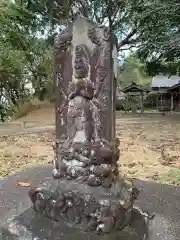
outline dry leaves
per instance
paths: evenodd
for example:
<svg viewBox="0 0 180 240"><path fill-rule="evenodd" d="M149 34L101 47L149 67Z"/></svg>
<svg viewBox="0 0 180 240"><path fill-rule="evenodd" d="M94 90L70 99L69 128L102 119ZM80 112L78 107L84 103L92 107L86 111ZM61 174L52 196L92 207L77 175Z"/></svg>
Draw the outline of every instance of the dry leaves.
<svg viewBox="0 0 180 240"><path fill-rule="evenodd" d="M180 166L180 150L179 146L180 138L180 123L179 118L172 120L172 118L155 116L152 119L150 118L146 121L147 116L141 116L141 120L136 119L137 123L127 123L128 114L124 117L120 115L118 116L121 121L117 121L121 130L116 132L120 139L120 147L121 151L120 158L120 166L119 170L123 173L133 178L138 178L144 180L160 181L161 176L168 175L170 171L177 170ZM29 166L47 164L52 164L53 154L52 147L52 143L54 136L51 134L33 134L31 135L16 136L10 137L0 137L0 177L4 177L21 170ZM17 186L24 187L29 187L29 183L20 182ZM170 181L174 184L174 181Z"/></svg>
<svg viewBox="0 0 180 240"><path fill-rule="evenodd" d="M17 186L24 187L30 187L32 185L30 183L26 182L22 182L18 181L17 184Z"/></svg>
<svg viewBox="0 0 180 240"><path fill-rule="evenodd" d="M130 124L126 125L125 122L121 132L121 142L120 146L121 152L120 159L121 167L121 171L126 175L133 178L138 178L144 180L153 180L157 181L163 176L167 174L174 169L180 168L180 151L179 147L180 137L180 122L178 118L176 122L168 117L162 121L159 118L159 122L154 122L153 124L150 122L143 122L136 124ZM121 125L122 128L122 122Z"/></svg>
<svg viewBox="0 0 180 240"><path fill-rule="evenodd" d="M52 134L31 134L33 135L12 136L4 137L0 137L0 177L2 178L9 175L21 170L29 166L39 165L37 164L43 165L47 164L53 159L52 142L53 138Z"/></svg>

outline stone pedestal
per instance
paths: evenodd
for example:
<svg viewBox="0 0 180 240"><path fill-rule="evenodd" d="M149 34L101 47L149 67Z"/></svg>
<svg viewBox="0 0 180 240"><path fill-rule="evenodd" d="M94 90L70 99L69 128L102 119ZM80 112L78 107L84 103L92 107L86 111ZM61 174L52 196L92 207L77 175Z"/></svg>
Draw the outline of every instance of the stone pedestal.
<svg viewBox="0 0 180 240"><path fill-rule="evenodd" d="M43 185L29 192L29 196L33 204L34 209L37 213L56 221L64 221L68 226L77 228L85 232L97 232L108 233L114 231L120 230L127 226L131 218L132 209L135 196L137 194L136 190L133 186L131 181L116 181L110 188L96 187L92 187L75 181L61 180L56 180Z"/></svg>

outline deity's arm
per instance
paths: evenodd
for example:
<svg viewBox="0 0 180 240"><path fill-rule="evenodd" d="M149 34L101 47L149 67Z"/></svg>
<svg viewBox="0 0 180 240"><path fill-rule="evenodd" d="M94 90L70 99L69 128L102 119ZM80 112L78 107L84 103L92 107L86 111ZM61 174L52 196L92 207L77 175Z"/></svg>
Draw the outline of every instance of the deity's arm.
<svg viewBox="0 0 180 240"><path fill-rule="evenodd" d="M95 97L93 98L97 98L98 97L100 92L101 92L102 88L108 73L106 68L102 66L99 66L98 70L98 74L97 81L98 79L98 84L93 96Z"/></svg>
<svg viewBox="0 0 180 240"><path fill-rule="evenodd" d="M93 98L90 94L89 92L88 94L88 91L83 89L80 91L80 95L85 98L89 100L91 100Z"/></svg>
<svg viewBox="0 0 180 240"><path fill-rule="evenodd" d="M59 35L58 36L55 41L55 51L54 53L56 57L56 59L58 63L58 68L62 69L61 68L61 64L63 60L63 57L66 52L68 48L71 44L72 38L72 34L67 31L67 29L66 29ZM60 108L62 110L57 112L61 112L68 103L68 95L67 88L64 83L63 74L62 76L61 69L58 73L57 71L56 85L59 89L62 95L64 100L63 100L64 102Z"/></svg>
<svg viewBox="0 0 180 240"><path fill-rule="evenodd" d="M68 89L68 98L71 99L75 97L76 96L81 96L87 99L91 100L93 97L92 90L91 90L89 85L87 88L86 84L87 86L86 80L79 80L76 82L71 82Z"/></svg>
<svg viewBox="0 0 180 240"><path fill-rule="evenodd" d="M62 114L62 113L67 105L68 105L69 100L68 99L68 95L65 85L64 87L63 79L60 73L58 73L57 76L57 85L59 88L62 94L63 98L63 103L58 109L58 113L61 114Z"/></svg>
<svg viewBox="0 0 180 240"><path fill-rule="evenodd" d="M73 81L72 80L69 84L68 89L68 94L67 92L68 98L69 100L73 99L77 94L76 83Z"/></svg>
<svg viewBox="0 0 180 240"><path fill-rule="evenodd" d="M68 94L65 85L64 87L63 78L62 76L59 72L57 75L57 85L59 88L59 89L63 95L64 98L67 98L68 96Z"/></svg>
<svg viewBox="0 0 180 240"><path fill-rule="evenodd" d="M97 98L93 98L92 101L95 106L99 109L103 110L104 106L103 105Z"/></svg>
<svg viewBox="0 0 180 240"><path fill-rule="evenodd" d="M61 115L65 108L68 104L69 101L68 98L65 98L64 102L63 103L58 109L58 113Z"/></svg>
<svg viewBox="0 0 180 240"><path fill-rule="evenodd" d="M55 45L54 50L54 54L59 60L62 59L66 51L71 44L72 38L72 34L71 34L65 29L63 32L56 37L54 47Z"/></svg>

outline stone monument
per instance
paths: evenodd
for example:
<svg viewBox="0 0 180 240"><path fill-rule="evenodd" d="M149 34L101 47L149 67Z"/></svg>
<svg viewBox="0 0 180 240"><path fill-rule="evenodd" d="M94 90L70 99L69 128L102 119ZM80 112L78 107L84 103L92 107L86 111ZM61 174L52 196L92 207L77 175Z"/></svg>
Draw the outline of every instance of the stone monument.
<svg viewBox="0 0 180 240"><path fill-rule="evenodd" d="M33 204L34 209L37 213L56 221L64 221L69 226L74 227L86 232L90 231L106 233L114 231L121 230L128 225L130 219L134 201L138 194L138 190L133 186L133 182L119 176L117 162L119 158L119 143L115 136L115 111L116 89L117 60L116 39L110 32L108 28L97 25L81 17L77 17L75 21L56 38L54 52L54 75L57 99L56 104L56 140L54 146L54 168L52 173L53 179L42 185L29 191L29 196Z"/></svg>

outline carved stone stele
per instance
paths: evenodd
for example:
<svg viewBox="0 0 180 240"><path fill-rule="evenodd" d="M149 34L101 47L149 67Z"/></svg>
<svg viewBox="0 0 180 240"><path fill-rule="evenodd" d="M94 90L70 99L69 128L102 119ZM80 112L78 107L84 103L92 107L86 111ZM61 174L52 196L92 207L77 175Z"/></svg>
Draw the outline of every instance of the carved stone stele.
<svg viewBox="0 0 180 240"><path fill-rule="evenodd" d="M119 142L115 137L115 123L116 75L115 64L117 56L113 55L116 47L108 28L94 25L87 20L82 18L77 18L75 22L73 23L56 38L54 52L54 71L57 101L56 102L56 140L54 146L55 157L54 159L53 180L29 192L30 199L32 200L35 211L45 216L57 221L64 221L73 226L81 229L85 231L100 231L105 233L124 228L128 223L130 218L134 200L137 196L138 192L131 181L123 179L118 176L117 166L117 162L119 158Z"/></svg>

